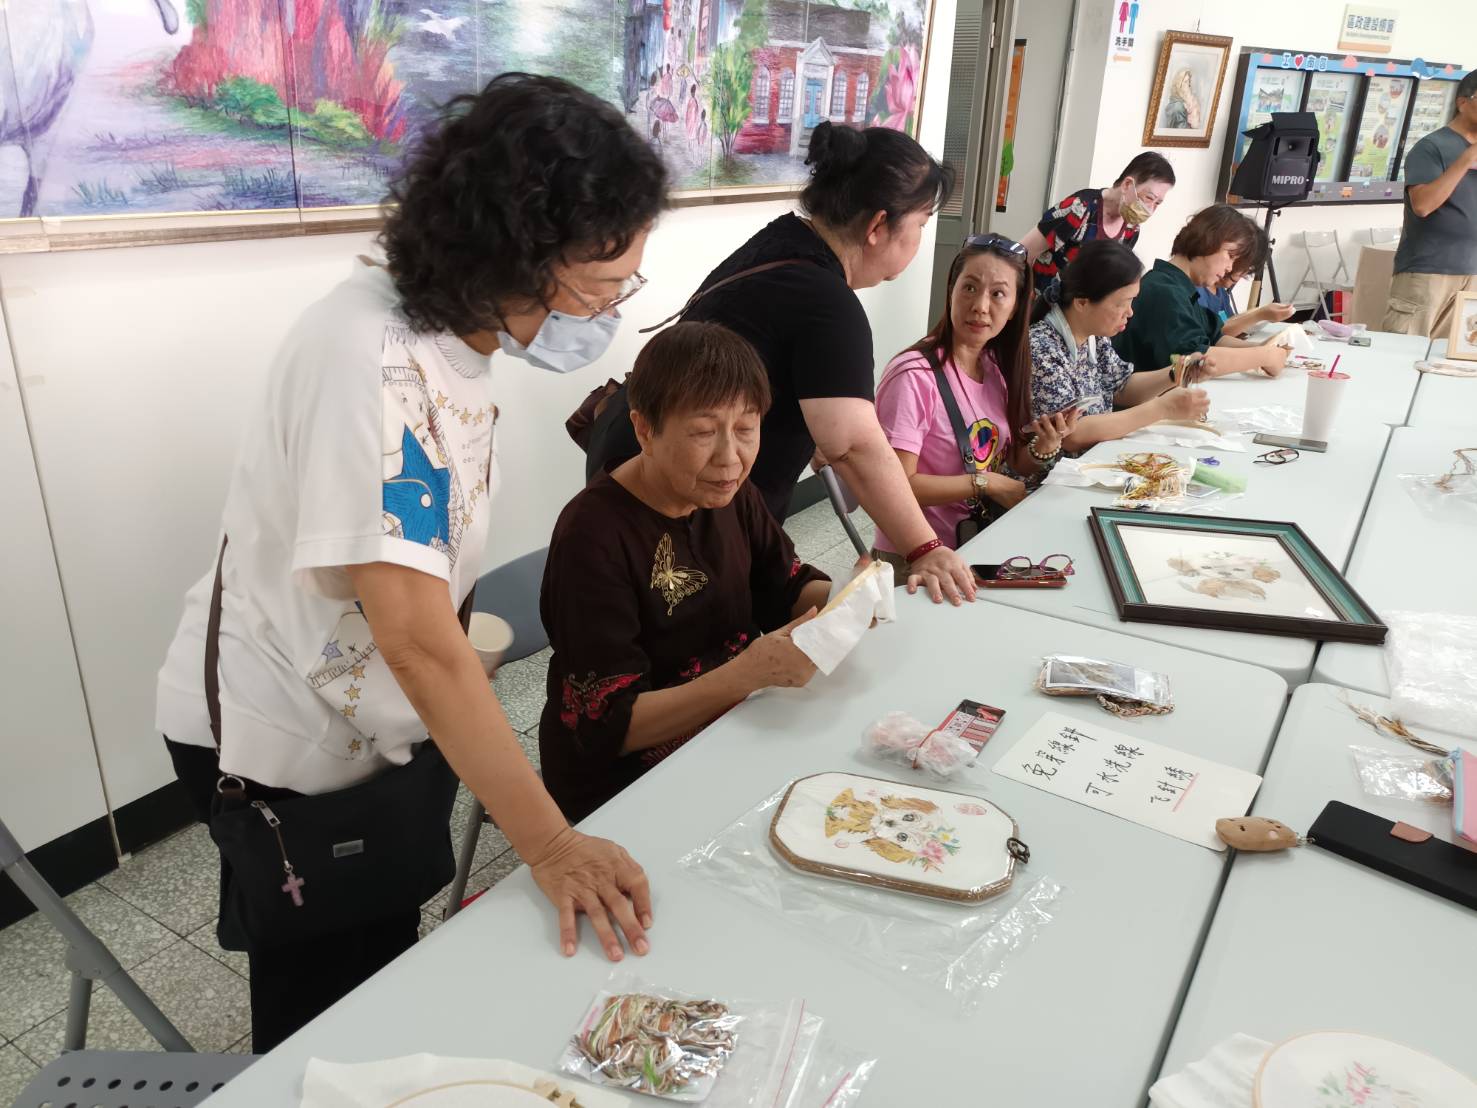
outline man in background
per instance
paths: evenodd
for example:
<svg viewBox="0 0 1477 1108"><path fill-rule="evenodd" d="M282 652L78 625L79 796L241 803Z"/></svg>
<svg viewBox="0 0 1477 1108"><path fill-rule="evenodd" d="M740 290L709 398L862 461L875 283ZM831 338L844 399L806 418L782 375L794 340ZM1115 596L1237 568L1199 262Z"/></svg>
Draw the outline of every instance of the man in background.
<svg viewBox="0 0 1477 1108"><path fill-rule="evenodd" d="M1455 101L1456 113L1449 124L1419 140L1406 156L1404 165L1406 186L1403 233L1396 255L1389 302L1382 329L1391 332L1446 337L1458 292L1477 291L1477 70L1460 80Z"/></svg>

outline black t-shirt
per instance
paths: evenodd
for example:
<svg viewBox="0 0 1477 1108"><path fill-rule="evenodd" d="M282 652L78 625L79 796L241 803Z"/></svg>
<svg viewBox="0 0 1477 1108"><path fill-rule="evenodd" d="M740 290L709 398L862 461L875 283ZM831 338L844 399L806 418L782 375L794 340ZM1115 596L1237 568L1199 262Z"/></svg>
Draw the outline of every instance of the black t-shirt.
<svg viewBox="0 0 1477 1108"><path fill-rule="evenodd" d="M859 300L846 283L843 266L828 245L798 217L790 213L773 221L751 238L705 278L700 290L742 270L773 261L803 258L803 263L780 267L743 278L698 300L684 319L721 323L753 343L767 369L774 401L762 425L760 449L750 477L776 520L783 520L796 482L811 458L815 446L800 409L801 399L848 397L874 400L873 348L870 324ZM623 392L607 409L591 439L587 474L595 474L638 452Z"/></svg>

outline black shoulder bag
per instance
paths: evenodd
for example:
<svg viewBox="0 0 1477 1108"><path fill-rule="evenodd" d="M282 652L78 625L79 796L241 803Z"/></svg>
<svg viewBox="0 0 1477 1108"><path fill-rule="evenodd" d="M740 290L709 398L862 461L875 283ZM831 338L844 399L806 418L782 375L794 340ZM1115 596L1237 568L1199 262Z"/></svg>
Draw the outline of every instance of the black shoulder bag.
<svg viewBox="0 0 1477 1108"><path fill-rule="evenodd" d="M969 432L951 386L934 350L930 349L923 352L934 375L938 390L951 424L965 473L973 475L985 468L975 457L970 441ZM1004 509L991 500L975 495L966 502L970 513L956 525L956 550L1003 514Z"/></svg>
<svg viewBox="0 0 1477 1108"><path fill-rule="evenodd" d="M212 801L209 831L223 858L218 939L225 950L264 950L354 928L422 905L450 882L456 871L449 826L458 778L429 737L406 765L392 768L360 784L312 797L266 787L223 773ZM219 640L226 542L223 538L215 576L205 642L205 692L212 736L220 756ZM471 613L471 593L460 611L464 630Z"/></svg>
<svg viewBox="0 0 1477 1108"><path fill-rule="evenodd" d="M612 379L591 393L566 422L566 431L587 456L586 479L591 480L612 460L625 460L640 452L630 420L625 380L619 383ZM796 265L818 265L808 258L788 258L765 263L744 269L695 292L680 310L656 324L642 329L639 334L648 334L684 317L703 297L735 282L774 269Z"/></svg>

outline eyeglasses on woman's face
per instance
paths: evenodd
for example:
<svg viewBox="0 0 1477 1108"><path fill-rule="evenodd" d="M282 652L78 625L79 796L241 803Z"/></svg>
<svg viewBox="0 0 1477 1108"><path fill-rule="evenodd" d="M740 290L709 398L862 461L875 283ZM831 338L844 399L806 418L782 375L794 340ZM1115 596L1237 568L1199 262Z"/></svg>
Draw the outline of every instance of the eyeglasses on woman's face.
<svg viewBox="0 0 1477 1108"><path fill-rule="evenodd" d="M625 303L645 287L648 281L638 270L624 280L616 293L602 301L592 301L562 279L558 280L559 285L578 301L588 314L588 318L593 319L611 312Z"/></svg>

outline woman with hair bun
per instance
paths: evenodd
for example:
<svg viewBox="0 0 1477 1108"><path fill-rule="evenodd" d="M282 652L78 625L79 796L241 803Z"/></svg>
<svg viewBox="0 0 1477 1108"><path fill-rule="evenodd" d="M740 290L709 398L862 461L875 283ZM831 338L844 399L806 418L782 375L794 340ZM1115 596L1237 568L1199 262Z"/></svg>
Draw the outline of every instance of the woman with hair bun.
<svg viewBox="0 0 1477 1108"><path fill-rule="evenodd" d="M761 446L750 477L775 519L783 521L797 480L816 453L829 462L853 490L864 509L909 558L909 591L923 585L935 601L974 599L974 584L965 563L937 540L878 421L874 403L874 351L870 324L855 291L898 277L917 255L923 228L951 190L953 174L904 133L884 128L855 129L824 121L812 132L807 160L812 174L800 197L802 212L783 215L760 230L707 276L681 314L685 320L719 322L748 340L757 350L769 376L773 403L762 424ZM602 411L587 439L591 477L638 453L623 388Z"/></svg>

